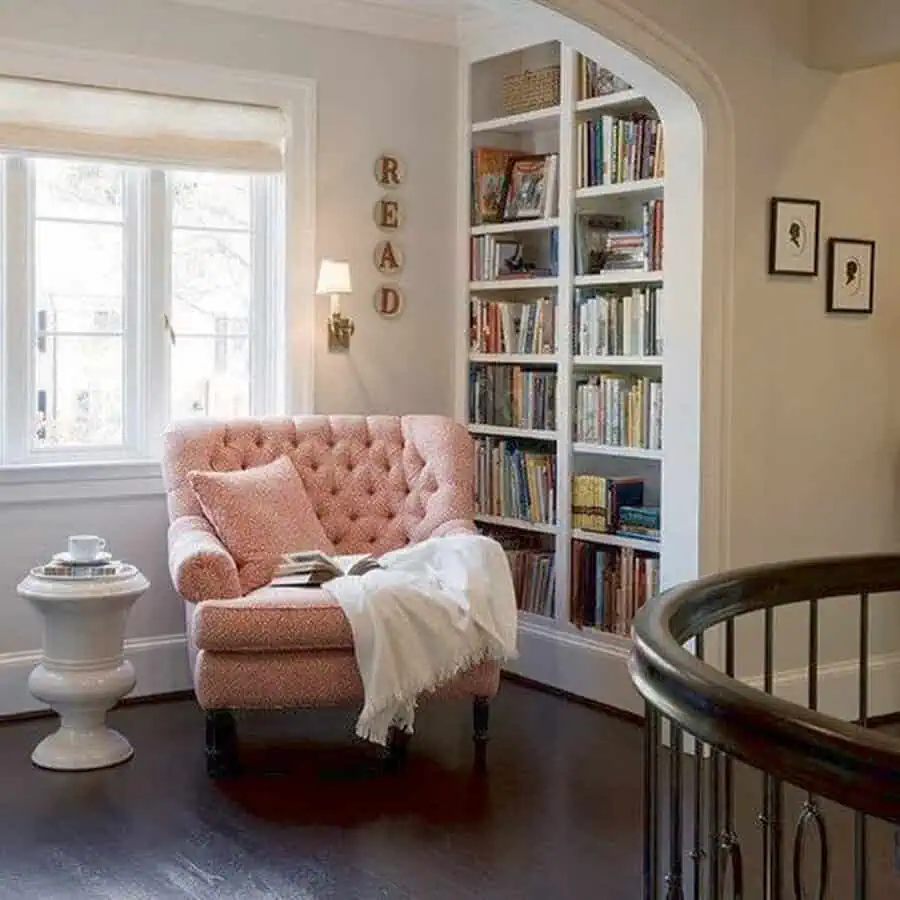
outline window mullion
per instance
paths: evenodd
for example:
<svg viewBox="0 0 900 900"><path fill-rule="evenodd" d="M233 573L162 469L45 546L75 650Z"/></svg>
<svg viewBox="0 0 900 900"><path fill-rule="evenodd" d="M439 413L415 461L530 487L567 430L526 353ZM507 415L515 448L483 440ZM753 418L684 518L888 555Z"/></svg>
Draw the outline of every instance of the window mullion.
<svg viewBox="0 0 900 900"><path fill-rule="evenodd" d="M5 208L6 266L4 372L6 405L4 463L18 463L25 461L30 452L36 413L33 355L35 336L34 232L33 173L25 158L14 157L7 160L5 176Z"/></svg>
<svg viewBox="0 0 900 900"><path fill-rule="evenodd" d="M171 218L167 174L161 170L150 170L147 181L147 259L146 324L147 396L148 450L154 456L162 456L162 433L169 419L171 388L171 352L170 333L165 326L171 314Z"/></svg>
<svg viewBox="0 0 900 900"><path fill-rule="evenodd" d="M123 388L123 442L131 456L146 452L146 366L141 363L145 358L146 323L145 300L147 277L147 229L145 225L146 194L144 170L126 170L124 178L123 230L123 333Z"/></svg>
<svg viewBox="0 0 900 900"><path fill-rule="evenodd" d="M277 178L270 176L254 176L251 181L251 223L252 227L250 327L251 341L251 411L255 414L281 414L287 411L286 384L286 352L287 326L284 304L282 250L278 236L282 233L281 192Z"/></svg>

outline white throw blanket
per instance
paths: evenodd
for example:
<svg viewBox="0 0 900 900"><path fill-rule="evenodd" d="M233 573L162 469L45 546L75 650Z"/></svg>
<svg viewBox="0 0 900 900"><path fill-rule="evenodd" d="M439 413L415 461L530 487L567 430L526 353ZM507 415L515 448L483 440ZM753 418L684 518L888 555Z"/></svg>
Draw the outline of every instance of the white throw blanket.
<svg viewBox="0 0 900 900"><path fill-rule="evenodd" d="M516 656L517 614L512 580L505 552L495 540L483 536L466 534L434 538L380 557L383 569L369 571L363 575L338 577L322 586L344 610L353 632L356 658L366 698L355 730L360 737L385 745L391 724L412 733L417 698L484 660L501 662Z"/></svg>

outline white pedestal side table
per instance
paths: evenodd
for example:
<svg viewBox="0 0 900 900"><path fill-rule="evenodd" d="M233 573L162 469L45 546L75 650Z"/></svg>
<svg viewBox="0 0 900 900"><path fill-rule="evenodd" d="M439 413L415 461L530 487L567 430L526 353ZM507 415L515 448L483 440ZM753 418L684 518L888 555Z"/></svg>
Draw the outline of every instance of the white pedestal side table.
<svg viewBox="0 0 900 900"><path fill-rule="evenodd" d="M132 565L118 563L106 568L114 573L95 577L56 575L45 574L46 566L36 567L18 586L19 595L29 600L43 618L44 634L42 662L30 673L28 683L31 693L59 713L61 720L60 728L40 742L32 754L32 761L42 768L71 771L103 768L127 761L133 754L133 748L122 735L106 726L106 714L137 683L133 666L124 657L124 634L127 617L133 604L149 587L149 581Z"/></svg>

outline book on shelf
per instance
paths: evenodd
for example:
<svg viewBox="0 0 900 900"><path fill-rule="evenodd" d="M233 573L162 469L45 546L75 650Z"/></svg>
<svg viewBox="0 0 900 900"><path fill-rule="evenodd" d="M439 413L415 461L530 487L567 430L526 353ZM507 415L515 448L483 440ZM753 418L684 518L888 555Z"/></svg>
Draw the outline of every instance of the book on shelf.
<svg viewBox="0 0 900 900"><path fill-rule="evenodd" d="M573 314L573 352L580 356L660 356L663 352L661 332L661 301L664 290L660 287L634 287L628 294L603 293L581 290L577 292Z"/></svg>
<svg viewBox="0 0 900 900"><path fill-rule="evenodd" d="M473 296L470 302L470 351L480 353L553 354L556 348L555 326L556 306L554 298L546 297L526 302L499 301Z"/></svg>
<svg viewBox="0 0 900 900"><path fill-rule="evenodd" d="M536 430L555 430L556 372L503 364L470 364L469 407L470 423Z"/></svg>
<svg viewBox="0 0 900 900"><path fill-rule="evenodd" d="M548 230L546 261L547 265L540 265L531 258L536 255L533 248L526 248L524 242L510 238L491 235L479 235L471 237L470 246L470 279L474 281L488 281L535 277L555 277L558 273L558 230L554 228Z"/></svg>
<svg viewBox="0 0 900 900"><path fill-rule="evenodd" d="M471 159L472 225L477 225L500 222L502 218L502 206L508 165L511 160L521 155L521 151L494 147L477 147L472 150Z"/></svg>
<svg viewBox="0 0 900 900"><path fill-rule="evenodd" d="M604 115L594 120L578 123L576 138L577 155L576 164L576 177L579 188L623 183L664 177L665 171L663 124L659 119L638 114L627 118Z"/></svg>
<svg viewBox="0 0 900 900"><path fill-rule="evenodd" d="M545 546L546 539L541 536L514 532L501 526L481 525L481 529L489 533L504 548L510 567L518 609L533 614L552 618L555 613L555 552Z"/></svg>
<svg viewBox="0 0 900 900"><path fill-rule="evenodd" d="M517 550L508 550L507 557L510 565L518 608L529 613L552 618L555 613L555 553L551 551Z"/></svg>
<svg viewBox="0 0 900 900"><path fill-rule="evenodd" d="M662 268L663 250L663 222L664 200L655 199L641 204L641 219L639 227L627 227L624 217L614 214L578 213L575 222L575 262L577 275L589 275L612 271L636 270L641 271L657 271Z"/></svg>
<svg viewBox="0 0 900 900"><path fill-rule="evenodd" d="M618 513L617 533L622 536L648 541L660 541L661 532L660 507L639 505L633 506L626 505L619 508Z"/></svg>
<svg viewBox="0 0 900 900"><path fill-rule="evenodd" d="M361 575L373 569L381 567L376 557L370 554L361 554L330 556L320 551L299 551L283 555L271 582L271 586L284 587L301 587L318 586L337 577L348 575Z"/></svg>
<svg viewBox="0 0 900 900"><path fill-rule="evenodd" d="M620 513L622 508L639 508L643 504L645 488L645 480L638 476L603 476L591 474L576 474L572 480L572 528L601 533L618 533L620 525Z"/></svg>
<svg viewBox="0 0 900 900"><path fill-rule="evenodd" d="M576 384L575 423L576 441L614 446L658 450L662 448L662 382L659 378L618 373L605 373L591 376Z"/></svg>
<svg viewBox="0 0 900 900"><path fill-rule="evenodd" d="M524 449L517 441L490 437L482 437L475 440L476 456L476 509L478 513L534 523L556 524L556 455Z"/></svg>
<svg viewBox="0 0 900 900"><path fill-rule="evenodd" d="M578 75L579 95L580 99L589 99L630 90L632 86L626 81L594 61L583 56L579 55L578 60Z"/></svg>
<svg viewBox="0 0 900 900"><path fill-rule="evenodd" d="M574 540L572 556L572 595L570 607L570 619L577 627L595 627L605 631L628 636L634 616L650 597L659 592L659 556L628 548L609 548Z"/></svg>

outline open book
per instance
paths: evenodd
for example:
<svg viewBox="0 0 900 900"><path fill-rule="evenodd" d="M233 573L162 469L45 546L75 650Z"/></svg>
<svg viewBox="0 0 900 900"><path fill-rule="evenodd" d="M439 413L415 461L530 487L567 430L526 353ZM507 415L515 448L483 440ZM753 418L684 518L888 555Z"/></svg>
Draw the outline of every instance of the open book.
<svg viewBox="0 0 900 900"><path fill-rule="evenodd" d="M319 551L304 551L284 554L272 580L272 586L294 586L299 587L318 586L334 578L345 575L361 575L373 569L381 567L376 557L368 554L329 556Z"/></svg>

